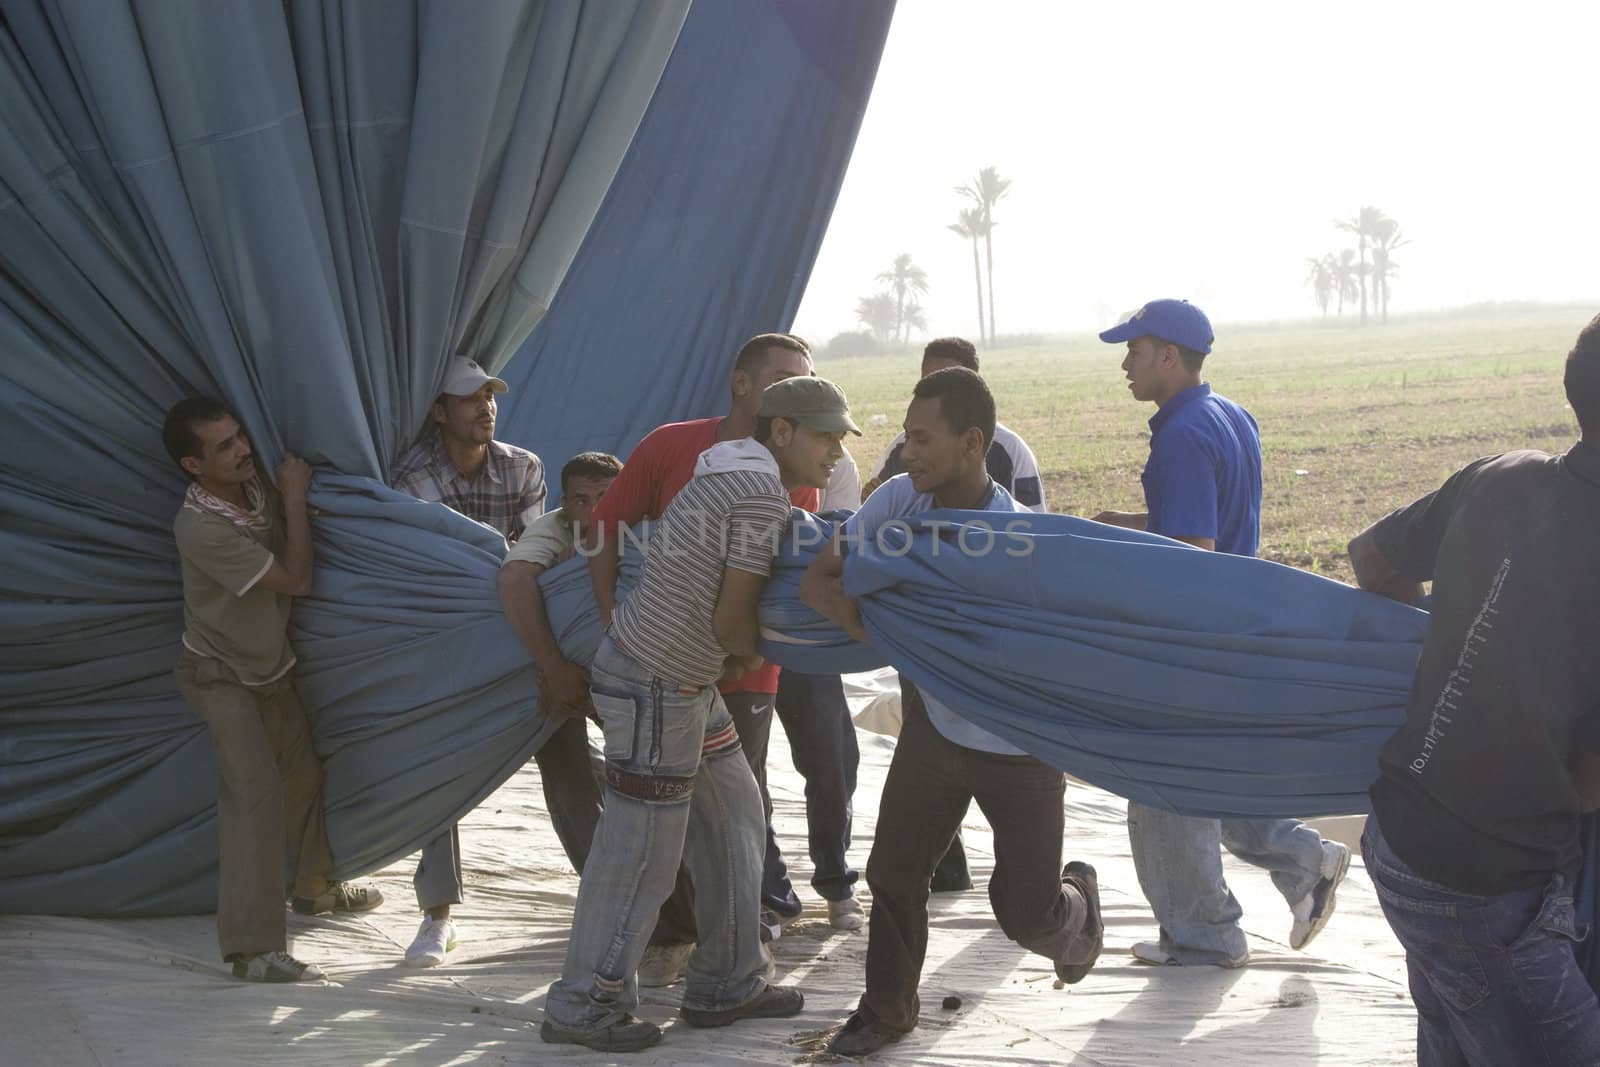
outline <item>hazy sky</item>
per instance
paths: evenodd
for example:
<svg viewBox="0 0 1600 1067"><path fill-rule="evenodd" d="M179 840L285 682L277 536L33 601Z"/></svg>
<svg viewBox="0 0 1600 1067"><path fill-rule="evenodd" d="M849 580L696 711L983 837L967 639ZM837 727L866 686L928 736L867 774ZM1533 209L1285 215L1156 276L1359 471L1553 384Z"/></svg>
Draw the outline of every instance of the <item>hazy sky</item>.
<svg viewBox="0 0 1600 1067"><path fill-rule="evenodd" d="M897 253L909 252L931 277L925 308L931 334L977 332L970 244L945 228L963 204L953 188L989 164L1014 183L995 211L995 282L1000 333L1094 328L1104 306L1120 313L1154 296L1187 297L1224 322L1315 315L1304 259L1350 243L1330 223L1371 203L1398 220L1413 244L1398 250L1391 308L1400 311L1496 299L1600 298L1600 124L1594 45L1600 38L1600 3L1360 2L1330 4L901 0L848 174L795 328L818 342L856 325L853 308Z"/></svg>

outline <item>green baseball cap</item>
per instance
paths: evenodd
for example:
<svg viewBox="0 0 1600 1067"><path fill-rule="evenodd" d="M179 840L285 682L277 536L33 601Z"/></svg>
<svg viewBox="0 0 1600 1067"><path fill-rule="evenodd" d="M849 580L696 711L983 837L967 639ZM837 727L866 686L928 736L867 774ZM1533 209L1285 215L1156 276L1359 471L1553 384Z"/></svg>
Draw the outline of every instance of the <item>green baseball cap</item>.
<svg viewBox="0 0 1600 1067"><path fill-rule="evenodd" d="M762 394L759 416L771 418L783 418L821 432L850 432L860 436L862 432L850 417L849 406L845 394L836 384L823 378L798 376L782 380L768 387Z"/></svg>

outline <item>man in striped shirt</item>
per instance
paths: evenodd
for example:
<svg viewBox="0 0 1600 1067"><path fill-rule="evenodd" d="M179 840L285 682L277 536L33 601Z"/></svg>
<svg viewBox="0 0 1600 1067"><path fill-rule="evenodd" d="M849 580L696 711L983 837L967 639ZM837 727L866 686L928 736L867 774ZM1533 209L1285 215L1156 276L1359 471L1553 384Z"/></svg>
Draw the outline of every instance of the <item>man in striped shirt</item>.
<svg viewBox="0 0 1600 1067"><path fill-rule="evenodd" d="M813 364L807 343L788 333L763 333L750 338L737 352L730 380L731 404L727 415L663 425L648 433L630 453L623 470L594 510L593 524L601 536L588 565L603 627L611 624L620 567L620 540L626 527L662 516L678 492L691 480L699 456L714 445L749 437L755 430L765 388L789 377L813 375ZM765 763L780 673L776 664L766 664L740 677L724 680L717 685L739 734L741 745L758 783L768 817L767 850L763 878L764 921L770 930L802 911L770 824L771 806L766 786ZM661 911L639 972L640 985L662 988L680 979L696 940L692 884L685 875ZM818 511L819 489L801 484L788 494L791 505L810 511Z"/></svg>
<svg viewBox="0 0 1600 1067"><path fill-rule="evenodd" d="M673 498L651 535L636 588L617 608L591 667L592 699L604 729L608 796L582 877L563 974L548 993L542 1039L614 1052L644 1049L661 1040L660 1028L630 1014L637 1003L637 971L658 909L671 892L680 860L687 860L695 886L698 945L689 959L681 1015L690 1026L717 1027L744 1019L790 1017L804 1007L799 990L769 986L758 922L766 821L754 773L740 751L740 736L714 683L759 667L756 607L790 516L787 493L799 486L825 487L841 456L844 433L858 433L842 391L826 380L799 375L773 385L763 392L754 436L717 443L698 457L692 478Z"/></svg>

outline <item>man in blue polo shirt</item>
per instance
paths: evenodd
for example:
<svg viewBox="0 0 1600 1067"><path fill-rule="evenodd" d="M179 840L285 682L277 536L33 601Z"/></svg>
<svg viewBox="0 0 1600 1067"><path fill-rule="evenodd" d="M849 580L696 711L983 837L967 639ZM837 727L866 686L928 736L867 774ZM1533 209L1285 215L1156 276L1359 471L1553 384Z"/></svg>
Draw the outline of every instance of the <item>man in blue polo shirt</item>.
<svg viewBox="0 0 1600 1067"><path fill-rule="evenodd" d="M1253 556L1258 552L1263 460L1256 423L1244 408L1216 393L1201 378L1202 365L1213 344L1213 331L1204 312L1183 300L1155 300L1118 326L1099 335L1103 341L1128 345L1122 366L1135 400L1156 403L1158 411L1150 420L1150 454L1142 478L1146 513L1102 512L1095 520L1163 535L1208 550ZM1302 950L1332 917L1335 891L1348 869L1350 850L1294 820L1193 819L1130 802L1128 813L1130 843L1139 881L1160 924L1160 941L1135 944L1132 954L1143 963L1242 966L1250 959L1247 941L1238 921L1243 913L1223 877L1220 846L1247 862L1268 870L1292 910L1290 947Z"/></svg>

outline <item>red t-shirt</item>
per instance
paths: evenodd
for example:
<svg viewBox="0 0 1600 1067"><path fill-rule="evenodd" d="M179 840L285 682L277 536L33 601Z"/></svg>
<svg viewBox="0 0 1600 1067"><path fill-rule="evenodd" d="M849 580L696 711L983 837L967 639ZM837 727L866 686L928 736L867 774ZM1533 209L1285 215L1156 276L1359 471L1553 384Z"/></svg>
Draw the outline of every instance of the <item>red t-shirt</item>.
<svg viewBox="0 0 1600 1067"><path fill-rule="evenodd" d="M718 417L662 425L644 437L629 456L620 475L611 483L592 514L595 528L609 538L617 537L620 527L660 517L681 488L691 480L699 454L717 443L717 431L724 417ZM770 663L736 680L718 684L723 693L746 692L776 694L780 667ZM820 491L813 487L800 487L789 493L792 505L814 512L820 505Z"/></svg>

